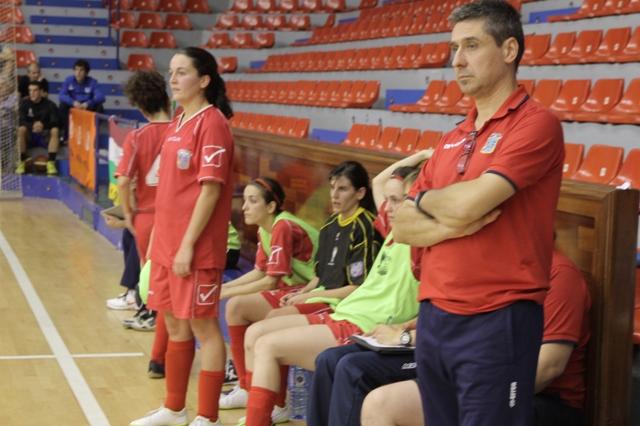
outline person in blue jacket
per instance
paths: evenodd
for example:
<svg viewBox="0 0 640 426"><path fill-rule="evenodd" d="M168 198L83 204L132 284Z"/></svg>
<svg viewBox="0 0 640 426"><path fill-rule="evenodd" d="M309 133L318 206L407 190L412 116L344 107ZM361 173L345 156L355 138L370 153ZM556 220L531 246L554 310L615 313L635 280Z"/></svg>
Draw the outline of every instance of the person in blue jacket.
<svg viewBox="0 0 640 426"><path fill-rule="evenodd" d="M79 59L74 64L73 70L74 74L65 79L59 93L59 99L60 103L59 107L61 122L63 124L64 134L68 136L68 116L70 108L75 108L99 112L103 112L103 104L105 101L105 96L98 87L97 81L93 78L88 76L91 68L87 60Z"/></svg>

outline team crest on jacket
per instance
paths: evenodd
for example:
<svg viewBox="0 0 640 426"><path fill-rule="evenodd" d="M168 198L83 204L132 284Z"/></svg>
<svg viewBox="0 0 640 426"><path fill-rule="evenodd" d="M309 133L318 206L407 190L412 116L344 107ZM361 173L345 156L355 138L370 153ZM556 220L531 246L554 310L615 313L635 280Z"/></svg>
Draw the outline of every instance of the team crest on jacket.
<svg viewBox="0 0 640 426"><path fill-rule="evenodd" d="M497 132L489 135L485 144L481 149L480 152L483 154L490 154L494 152L496 147L498 143L502 137L502 134Z"/></svg>
<svg viewBox="0 0 640 426"><path fill-rule="evenodd" d="M179 149L177 152L177 168L181 170L187 170L189 167L190 162L192 155L191 151L187 149Z"/></svg>

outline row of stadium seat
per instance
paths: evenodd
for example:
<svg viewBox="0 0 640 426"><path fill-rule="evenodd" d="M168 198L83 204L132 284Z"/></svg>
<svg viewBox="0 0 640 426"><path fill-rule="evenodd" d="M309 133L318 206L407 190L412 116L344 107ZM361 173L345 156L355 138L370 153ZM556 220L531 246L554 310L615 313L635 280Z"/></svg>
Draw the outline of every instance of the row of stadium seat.
<svg viewBox="0 0 640 426"><path fill-rule="evenodd" d="M525 49L521 63L525 65L540 65L563 64L618 62L635 62L640 61L640 27L636 27L632 34L631 27L623 27L619 28L611 28L603 34L603 30L585 30L578 33L574 32L559 32L551 43L551 34L533 34L525 36Z"/></svg>
<svg viewBox="0 0 640 426"><path fill-rule="evenodd" d="M553 16L549 18L548 22L556 22L569 21L613 15L636 13L640 13L640 0L584 0L581 5L580 9L576 12L568 15Z"/></svg>
<svg viewBox="0 0 640 426"><path fill-rule="evenodd" d="M229 10L238 13L279 13L281 12L288 13L300 11L311 12L345 12L349 10L345 0L277 0L255 0L234 0ZM361 0L359 6L360 9L375 7L379 0Z"/></svg>
<svg viewBox="0 0 640 426"><path fill-rule="evenodd" d="M205 47L214 49L219 48L270 48L274 46L275 42L275 37L274 33L258 33L254 34L250 33L236 33L231 36L225 32L220 33L213 33L208 40Z"/></svg>
<svg viewBox="0 0 640 426"><path fill-rule="evenodd" d="M127 68L129 71L142 70L156 70L155 63L152 56L148 54L130 54L127 61ZM218 69L219 73L232 73L236 71L238 62L236 57L217 57Z"/></svg>
<svg viewBox="0 0 640 426"><path fill-rule="evenodd" d="M115 28L129 28L152 29L164 29L187 30L194 29L187 14L177 14L169 13L164 18L162 14L155 12L140 12L136 19L136 13L127 11L112 12L111 19L111 25Z"/></svg>
<svg viewBox="0 0 640 426"><path fill-rule="evenodd" d="M417 151L435 147L442 136L442 132L429 130L421 131L417 129L409 128L402 129L398 127L389 126L383 129L381 125L354 123L343 142L342 145L387 152L396 152L404 154L410 154Z"/></svg>
<svg viewBox="0 0 640 426"><path fill-rule="evenodd" d="M300 138L305 138L308 136L310 121L308 118L301 118L285 116L279 116L253 113L235 112L230 121L230 125L235 128L250 130L285 136Z"/></svg>
<svg viewBox="0 0 640 426"><path fill-rule="evenodd" d="M448 42L415 44L374 48L350 49L337 51L309 52L268 56L265 63L258 71L262 72L306 72L360 70L400 69L439 68L446 66L450 55L450 48Z"/></svg>
<svg viewBox="0 0 640 426"><path fill-rule="evenodd" d="M12 8L14 13L4 13L0 14L0 24L21 25L25 23L24 16L19 6L16 6ZM9 8L3 8L5 12L8 12Z"/></svg>
<svg viewBox="0 0 640 426"><path fill-rule="evenodd" d="M210 9L207 0L186 0L183 4L181 0L110 0L110 2L105 2L105 6L110 4L111 9L115 10L118 6L122 10L154 11L186 13L210 13Z"/></svg>
<svg viewBox="0 0 640 426"><path fill-rule="evenodd" d="M225 13L218 16L214 28L223 30L244 29L252 30L265 29L277 31L283 30L305 31L311 29L311 23L310 16L298 14L288 16L284 15L271 15L264 17L257 15L245 15L241 17L234 14ZM333 26L335 22L335 15L328 15L328 18L323 27Z"/></svg>
<svg viewBox="0 0 640 426"><path fill-rule="evenodd" d="M165 31L157 31L151 32L149 39L143 31L123 31L121 38L120 45L122 47L162 48L177 48L177 42L173 34L173 33Z"/></svg>
<svg viewBox="0 0 640 426"><path fill-rule="evenodd" d="M0 43L14 42L14 39L16 43L27 44L34 43L35 37L31 29L27 26L7 26L0 34Z"/></svg>
<svg viewBox="0 0 640 426"><path fill-rule="evenodd" d="M288 82L276 81L262 81L256 82L244 81L227 81L227 92L231 100L238 102L271 103L340 108L371 108L379 98L380 81L318 81L292 81Z"/></svg>
<svg viewBox="0 0 640 426"><path fill-rule="evenodd" d="M624 79L599 79L591 86L591 80L565 80L545 79L537 81L531 80L520 81L535 100L550 108L561 120L568 121L594 122L624 124L640 124L640 77L631 81L624 91ZM414 104L391 105L389 110L401 112L464 114L472 104L471 100L462 94L456 81L431 80L428 85L421 99Z"/></svg>
<svg viewBox="0 0 640 426"><path fill-rule="evenodd" d="M355 21L333 27L314 29L308 43L313 44L324 44L382 38L396 37L423 34L439 33L450 31L450 24L447 19L448 13L433 12L413 16L399 17L390 19L384 16L375 16L371 18L360 18Z"/></svg>

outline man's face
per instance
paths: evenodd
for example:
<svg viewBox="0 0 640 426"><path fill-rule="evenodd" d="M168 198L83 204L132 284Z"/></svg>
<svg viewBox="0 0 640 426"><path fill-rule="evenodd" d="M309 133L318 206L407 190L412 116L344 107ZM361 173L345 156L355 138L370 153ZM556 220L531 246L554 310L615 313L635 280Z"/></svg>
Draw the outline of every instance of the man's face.
<svg viewBox="0 0 640 426"><path fill-rule="evenodd" d="M87 72L84 67L80 66L76 66L75 68L74 66L74 75L76 80L80 83L82 83L85 79L87 75Z"/></svg>
<svg viewBox="0 0 640 426"><path fill-rule="evenodd" d="M40 67L34 64L31 64L28 69L28 73L27 74L29 78L30 81L38 81L40 78Z"/></svg>
<svg viewBox="0 0 640 426"><path fill-rule="evenodd" d="M452 64L456 74L456 78L462 92L466 95L474 97L485 96L492 93L496 85L509 75L509 70L512 64L505 62L506 49L497 45L493 37L484 30L485 22L484 18L460 22L455 25L451 34Z"/></svg>
<svg viewBox="0 0 640 426"><path fill-rule="evenodd" d="M40 102L40 101L42 97L42 93L40 87L34 85L30 85L28 89L29 89L29 97L32 102L36 103Z"/></svg>

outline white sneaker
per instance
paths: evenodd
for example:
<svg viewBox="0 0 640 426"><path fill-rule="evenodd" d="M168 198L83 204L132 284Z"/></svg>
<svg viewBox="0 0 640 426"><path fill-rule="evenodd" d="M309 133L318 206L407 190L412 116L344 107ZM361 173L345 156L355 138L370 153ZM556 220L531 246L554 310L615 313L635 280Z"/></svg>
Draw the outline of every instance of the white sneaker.
<svg viewBox="0 0 640 426"><path fill-rule="evenodd" d="M129 290L115 298L109 299L106 302L107 308L115 310L137 310L138 308L135 295L135 290Z"/></svg>
<svg viewBox="0 0 640 426"><path fill-rule="evenodd" d="M148 413L143 417L133 421L128 426L186 426L188 422L187 419L187 412L186 407L177 412L169 409L164 406Z"/></svg>
<svg viewBox="0 0 640 426"><path fill-rule="evenodd" d="M222 394L219 399L219 409L226 409L245 408L247 404L248 398L248 392L240 387L241 386L237 385L227 394Z"/></svg>
<svg viewBox="0 0 640 426"><path fill-rule="evenodd" d="M189 426L223 426L219 418L216 422L211 422L208 418L201 416L197 416L190 424L189 422Z"/></svg>
<svg viewBox="0 0 640 426"><path fill-rule="evenodd" d="M291 414L291 410L288 404L284 407L274 406L271 415L271 420L273 424L278 424L285 423L289 422ZM246 425L246 416L242 416L238 421L237 426L242 426Z"/></svg>

